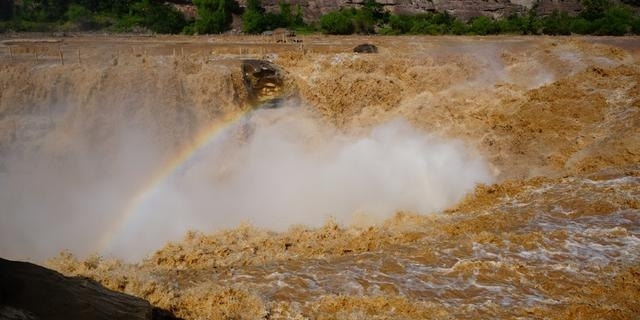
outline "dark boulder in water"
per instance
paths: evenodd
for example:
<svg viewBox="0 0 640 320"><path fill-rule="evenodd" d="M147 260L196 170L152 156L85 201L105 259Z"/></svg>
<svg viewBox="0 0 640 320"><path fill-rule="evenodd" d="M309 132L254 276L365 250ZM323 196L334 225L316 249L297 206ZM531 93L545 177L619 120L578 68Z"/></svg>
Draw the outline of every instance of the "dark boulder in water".
<svg viewBox="0 0 640 320"><path fill-rule="evenodd" d="M298 97L298 91L291 78L287 77L285 71L277 65L267 60L248 59L242 61L241 67L244 84L248 94L249 102L253 104L255 108L277 108L282 106L285 101L290 101Z"/></svg>
<svg viewBox="0 0 640 320"><path fill-rule="evenodd" d="M260 101L274 98L282 89L284 81L284 76L282 70L277 66L269 61L248 59L242 61L242 67L243 79L251 99Z"/></svg>
<svg viewBox="0 0 640 320"><path fill-rule="evenodd" d="M164 320L179 319L169 312L152 306L149 302L140 298L107 289L91 279L79 277L67 277L55 271L30 263L6 260L0 258L0 319L93 319L97 320L118 319Z"/></svg>
<svg viewBox="0 0 640 320"><path fill-rule="evenodd" d="M378 47L372 44L362 44L357 46L353 49L354 52L359 53L378 53Z"/></svg>

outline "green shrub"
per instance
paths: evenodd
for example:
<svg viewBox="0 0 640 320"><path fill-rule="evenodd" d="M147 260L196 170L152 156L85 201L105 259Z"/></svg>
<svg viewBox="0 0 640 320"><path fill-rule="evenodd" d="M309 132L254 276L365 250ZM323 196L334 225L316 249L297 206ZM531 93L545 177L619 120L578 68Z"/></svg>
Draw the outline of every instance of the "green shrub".
<svg viewBox="0 0 640 320"><path fill-rule="evenodd" d="M195 32L203 34L212 33L221 33L227 31L230 27L232 20L232 13L242 13L238 3L234 0L193 0L193 3L198 7L198 16L195 21L194 28Z"/></svg>
<svg viewBox="0 0 640 320"><path fill-rule="evenodd" d="M100 29L101 27L93 18L93 13L85 7L79 4L73 4L70 5L65 15L68 22L61 27L66 30L78 30L83 31Z"/></svg>
<svg viewBox="0 0 640 320"><path fill-rule="evenodd" d="M413 22L414 16L398 15L391 15L389 22L389 28L394 31L395 34L406 34L411 30Z"/></svg>
<svg viewBox="0 0 640 320"><path fill-rule="evenodd" d="M375 33L376 24L376 20L375 20L363 10L357 10L353 11L352 18L352 23L354 27L354 32L360 34L371 34Z"/></svg>
<svg viewBox="0 0 640 320"><path fill-rule="evenodd" d="M171 7L154 1L147 0L143 0L133 4L130 9L129 13L120 18L117 24L117 30L124 31L130 31L137 27L144 28L157 33L171 33L173 34L182 32L187 24L182 14Z"/></svg>
<svg viewBox="0 0 640 320"><path fill-rule="evenodd" d="M513 15L496 21L486 16L480 16L466 23L446 12L425 13L413 15L394 15L384 10L383 6L374 0L364 0L358 8L345 8L324 15L310 27L303 22L301 6L292 6L288 0L279 0L280 11L276 13L266 13L260 0L247 0L246 10L242 10L236 0L192 0L198 9L198 16L194 22L186 22L183 15L170 6L159 0L0 0L0 32L15 31L93 30L106 29L120 31L134 31L140 28L159 33L221 33L229 30L232 20L232 14L242 14L244 32L257 33L281 27L292 28L304 34L318 30L328 34L375 33L394 35L399 34L427 34L431 35L450 34L468 34L485 35L501 33L514 34L537 34L564 35L572 33L583 34L610 35L640 34L640 18L629 5L640 6L640 0L580 0L585 9L576 17L570 17L567 13L556 11L546 17L538 17L536 4L526 15Z"/></svg>
<svg viewBox="0 0 640 320"><path fill-rule="evenodd" d="M420 21L415 21L410 31L411 34L417 34L436 35L443 34L445 29L442 25L434 24L427 20L418 20Z"/></svg>
<svg viewBox="0 0 640 320"><path fill-rule="evenodd" d="M611 6L611 2L608 0L582 0L583 9L579 15L587 20L592 21L603 17L606 10Z"/></svg>
<svg viewBox="0 0 640 320"><path fill-rule="evenodd" d="M330 12L320 17L320 27L323 32L328 34L339 35L345 35L354 33L355 28L352 21L352 15L346 10L341 10L339 11Z"/></svg>
<svg viewBox="0 0 640 320"><path fill-rule="evenodd" d="M452 24L450 29L449 32L455 35L462 35L467 33L468 32L468 28L466 24L460 20L458 19L456 19Z"/></svg>
<svg viewBox="0 0 640 320"><path fill-rule="evenodd" d="M493 19L482 15L475 18L470 21L469 26L468 33L478 35L484 35L497 34L500 30L498 24L495 23Z"/></svg>
<svg viewBox="0 0 640 320"><path fill-rule="evenodd" d="M511 34L526 34L526 26L527 22L525 18L519 15L513 14L506 18L507 19L502 19L496 22L498 28L500 33Z"/></svg>
<svg viewBox="0 0 640 320"><path fill-rule="evenodd" d="M582 34L583 35L588 34L592 34L595 30L594 24L593 24L589 21L583 18L576 18L571 21L570 29L572 33Z"/></svg>
<svg viewBox="0 0 640 320"><path fill-rule="evenodd" d="M280 13L265 13L265 9L263 8L260 0L249 0L246 9L242 16L243 22L243 31L249 33L257 34L268 30L272 30L278 28L289 28L304 27L305 25L302 19L302 14L301 9L298 5L295 15L291 9L291 5L283 2L280 3Z"/></svg>
<svg viewBox="0 0 640 320"><path fill-rule="evenodd" d="M246 10L242 16L243 24L243 31L247 33L257 34L262 32L266 30L264 24L263 14L257 11L250 10Z"/></svg>
<svg viewBox="0 0 640 320"><path fill-rule="evenodd" d="M313 34L314 33L320 30L319 29L315 24L304 24L304 25L296 27L294 29L297 35Z"/></svg>
<svg viewBox="0 0 640 320"><path fill-rule="evenodd" d="M566 12L559 12L558 10L554 10L552 14L544 19L542 23L543 26L542 31L544 34L555 35L567 35L571 34L571 19Z"/></svg>
<svg viewBox="0 0 640 320"><path fill-rule="evenodd" d="M640 34L640 16L637 16L632 23L631 30L631 32L637 35L638 34Z"/></svg>
<svg viewBox="0 0 640 320"><path fill-rule="evenodd" d="M2 22L0 25L0 32L6 32L10 31L17 32L49 32L55 30L55 24L46 22L37 22L15 19L11 21Z"/></svg>
<svg viewBox="0 0 640 320"><path fill-rule="evenodd" d="M597 34L621 36L626 34L631 31L634 18L632 11L626 6L616 5L617 6L612 6L607 9L603 18L601 18L601 24L599 30L596 31Z"/></svg>

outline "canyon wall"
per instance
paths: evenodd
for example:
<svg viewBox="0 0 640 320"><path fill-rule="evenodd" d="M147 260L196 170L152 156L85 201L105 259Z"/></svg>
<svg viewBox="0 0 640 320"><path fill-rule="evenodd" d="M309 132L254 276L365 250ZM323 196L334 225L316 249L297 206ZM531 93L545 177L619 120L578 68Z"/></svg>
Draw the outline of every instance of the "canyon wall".
<svg viewBox="0 0 640 320"><path fill-rule="evenodd" d="M395 14L415 14L429 12L447 12L459 18L466 20L482 15L494 18L505 18L512 14L525 14L536 5L536 10L539 15L546 15L556 10L564 11L572 15L578 14L582 7L579 0L567 0L563 1L555 0L438 0L376 0L387 10ZM321 15L337 10L343 7L359 7L364 1L362 0L294 0L290 2L294 8L298 5L301 7L305 21L317 21ZM279 0L263 0L262 4L268 12L279 12ZM241 7L246 4L246 0L240 0Z"/></svg>

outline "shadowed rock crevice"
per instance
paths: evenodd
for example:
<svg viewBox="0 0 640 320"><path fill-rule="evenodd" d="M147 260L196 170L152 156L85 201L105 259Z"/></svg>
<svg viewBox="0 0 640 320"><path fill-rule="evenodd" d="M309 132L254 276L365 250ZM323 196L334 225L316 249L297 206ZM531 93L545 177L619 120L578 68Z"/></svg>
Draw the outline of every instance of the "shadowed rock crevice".
<svg viewBox="0 0 640 320"><path fill-rule="evenodd" d="M149 302L140 298L117 292L107 289L91 279L78 277L66 277L57 272L31 263L6 260L0 258L0 319L125 319L164 320L179 319L169 312L152 306Z"/></svg>

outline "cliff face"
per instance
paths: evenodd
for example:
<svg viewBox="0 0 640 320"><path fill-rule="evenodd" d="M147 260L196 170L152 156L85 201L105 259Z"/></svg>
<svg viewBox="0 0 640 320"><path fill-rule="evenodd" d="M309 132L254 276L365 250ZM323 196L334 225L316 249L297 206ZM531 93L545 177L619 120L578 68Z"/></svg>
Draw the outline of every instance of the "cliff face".
<svg viewBox="0 0 640 320"><path fill-rule="evenodd" d="M474 17L483 15L496 18L506 17L512 14L525 14L537 3L537 12L542 15L549 14L555 10L565 11L571 14L575 14L581 9L580 0L460 0L375 0L379 3L384 5L385 9L396 14L414 14L428 12L447 12L464 20L468 20ZM343 7L358 7L365 0L291 0L292 7L301 6L305 21L315 21L322 15L339 9ZM263 0L263 5L268 12L277 12L279 8L279 0ZM245 6L246 0L240 0L240 5Z"/></svg>

